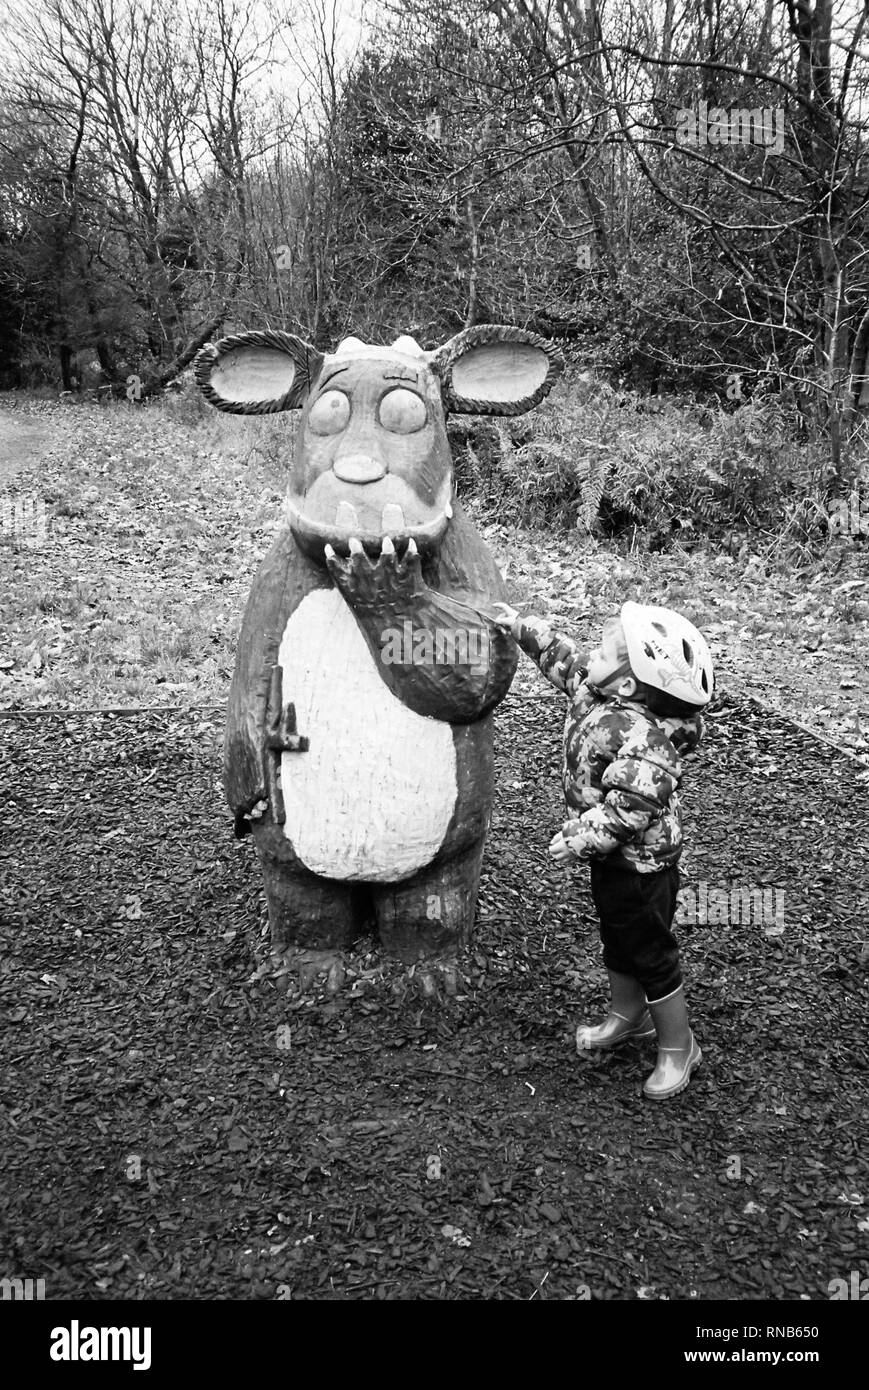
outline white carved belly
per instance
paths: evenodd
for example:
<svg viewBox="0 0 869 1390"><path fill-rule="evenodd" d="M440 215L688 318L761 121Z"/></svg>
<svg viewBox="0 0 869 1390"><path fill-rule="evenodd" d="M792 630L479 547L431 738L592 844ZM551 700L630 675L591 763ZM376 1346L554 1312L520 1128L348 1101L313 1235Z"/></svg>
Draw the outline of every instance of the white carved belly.
<svg viewBox="0 0 869 1390"><path fill-rule="evenodd" d="M305 865L315 873L337 879L389 882L406 878L429 862L440 848L455 807L457 792L455 747L450 724L412 712L391 693L376 670L373 657L346 603L336 589L319 589L306 596L287 621L278 653L283 675L283 701L295 703L298 732L311 740L308 752L281 754L281 780L286 812L284 832Z"/></svg>

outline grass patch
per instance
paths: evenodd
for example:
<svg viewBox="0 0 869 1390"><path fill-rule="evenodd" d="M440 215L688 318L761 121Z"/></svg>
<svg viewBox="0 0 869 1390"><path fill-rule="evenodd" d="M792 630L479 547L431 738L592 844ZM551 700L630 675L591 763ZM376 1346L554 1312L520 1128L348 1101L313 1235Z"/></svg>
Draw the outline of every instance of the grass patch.
<svg viewBox="0 0 869 1390"><path fill-rule="evenodd" d="M38 404L39 424L52 435L49 453L15 477L16 495L36 495L45 501L49 535L38 546L0 535L3 645L0 649L0 706L220 703L226 698L241 617L255 570L280 525L295 423L291 416L250 419L183 407L184 397L140 407ZM571 437L574 458L622 424L621 450L657 440L658 456L671 457L689 432L700 430L696 407L685 407L680 425L672 403L661 416L641 415L634 401L626 411L612 391L590 398L587 386L550 403L537 414L509 423L514 461L525 448L524 479L493 462L499 428L487 425L488 455L464 422L451 422L459 490L505 573L513 603L543 612L582 636L629 597L668 604L686 612L709 636L724 689L751 690L807 719L850 748L863 753L869 728L867 649L869 590L865 572L865 542L844 537L824 541L816 553L791 549L750 528L650 549L650 532L635 531L608 538L571 526L555 512L545 525L519 525L536 487L548 494L540 440L558 444L563 469ZM518 685L530 688L536 678L523 662ZM723 411L719 431L737 429Z"/></svg>

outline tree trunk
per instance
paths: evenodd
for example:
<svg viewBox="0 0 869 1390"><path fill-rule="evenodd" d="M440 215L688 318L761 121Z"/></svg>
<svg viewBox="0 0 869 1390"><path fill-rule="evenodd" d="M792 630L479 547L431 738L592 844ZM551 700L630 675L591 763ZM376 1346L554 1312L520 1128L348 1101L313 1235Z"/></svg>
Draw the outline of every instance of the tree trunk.
<svg viewBox="0 0 869 1390"><path fill-rule="evenodd" d="M73 353L71 348L68 344L62 343L58 347L62 384L64 391L73 391L72 364Z"/></svg>
<svg viewBox="0 0 869 1390"><path fill-rule="evenodd" d="M850 360L848 392L845 413L845 421L851 421L855 411L869 409L869 309L867 309L857 329Z"/></svg>

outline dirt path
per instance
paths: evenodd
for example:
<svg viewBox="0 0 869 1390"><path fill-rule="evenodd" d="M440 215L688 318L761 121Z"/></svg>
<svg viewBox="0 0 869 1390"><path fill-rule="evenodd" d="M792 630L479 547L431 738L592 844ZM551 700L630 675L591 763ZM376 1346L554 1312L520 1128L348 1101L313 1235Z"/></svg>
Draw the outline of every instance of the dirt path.
<svg viewBox="0 0 869 1390"><path fill-rule="evenodd" d="M50 447L52 436L50 428L40 420L31 419L22 413L0 410L0 488L4 487L25 467L38 461Z"/></svg>

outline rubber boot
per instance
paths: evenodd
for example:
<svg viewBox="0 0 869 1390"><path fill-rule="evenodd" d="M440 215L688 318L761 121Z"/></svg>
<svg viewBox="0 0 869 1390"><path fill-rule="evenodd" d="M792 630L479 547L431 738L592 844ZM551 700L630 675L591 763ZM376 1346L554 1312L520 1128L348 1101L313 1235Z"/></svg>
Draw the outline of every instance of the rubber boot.
<svg viewBox="0 0 869 1390"><path fill-rule="evenodd" d="M578 1026L576 1033L576 1051L582 1055L594 1050L609 1049L629 1039L640 1040L656 1036L654 1026L646 1006L645 994L640 984L632 977L608 970L611 993L610 1011L602 1023L592 1026Z"/></svg>
<svg viewBox="0 0 869 1390"><path fill-rule="evenodd" d="M663 999L648 1003L658 1039L657 1067L644 1084L643 1093L648 1098L661 1100L680 1093L687 1086L693 1071L702 1061L702 1054L689 1026L684 991L681 986Z"/></svg>

